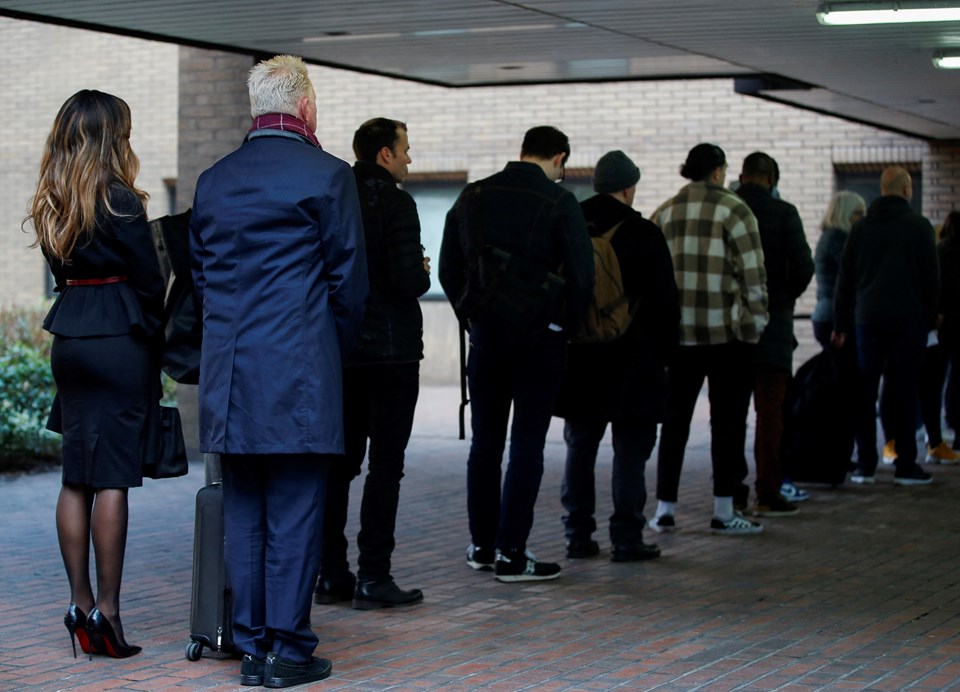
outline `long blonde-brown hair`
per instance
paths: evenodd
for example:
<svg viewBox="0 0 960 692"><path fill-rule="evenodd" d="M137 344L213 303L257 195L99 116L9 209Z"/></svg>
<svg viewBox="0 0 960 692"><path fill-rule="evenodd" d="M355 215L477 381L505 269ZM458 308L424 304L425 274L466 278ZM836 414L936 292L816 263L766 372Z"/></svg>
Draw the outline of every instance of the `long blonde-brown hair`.
<svg viewBox="0 0 960 692"><path fill-rule="evenodd" d="M30 215L36 235L33 247L40 246L48 256L66 264L80 238L91 234L96 224L97 212L118 215L109 203L109 187L119 182L144 202L149 196L134 185L139 169L139 160L130 146L131 117L128 105L120 98L94 90L81 90L69 98L60 109L47 140L41 163L37 190L32 202Z"/></svg>

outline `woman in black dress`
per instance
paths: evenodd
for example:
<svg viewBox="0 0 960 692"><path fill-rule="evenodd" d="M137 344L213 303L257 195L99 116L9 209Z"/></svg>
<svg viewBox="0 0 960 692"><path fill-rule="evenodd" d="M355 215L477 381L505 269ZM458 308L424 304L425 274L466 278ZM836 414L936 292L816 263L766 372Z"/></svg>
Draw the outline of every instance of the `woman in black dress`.
<svg viewBox="0 0 960 692"><path fill-rule="evenodd" d="M128 488L141 486L141 440L151 401L160 391L157 351L165 287L143 208L147 195L133 185L140 165L130 146L131 114L125 101L99 91L83 90L69 98L58 113L46 144L30 215L39 245L53 273L59 295L43 325L54 337L50 361L58 392L50 424L63 434L63 475L56 516L60 548L71 589L71 602L64 619L76 654L75 635L84 652L121 658L137 654L141 648L126 644L119 614L119 597L128 523ZM95 598L88 571L91 537L95 556L97 594Z"/></svg>

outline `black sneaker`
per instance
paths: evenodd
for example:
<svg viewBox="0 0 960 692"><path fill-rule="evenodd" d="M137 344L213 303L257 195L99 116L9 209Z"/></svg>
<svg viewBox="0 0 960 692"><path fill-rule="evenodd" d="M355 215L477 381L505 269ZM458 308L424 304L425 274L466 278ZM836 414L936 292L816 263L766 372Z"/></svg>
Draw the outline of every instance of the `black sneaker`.
<svg viewBox="0 0 960 692"><path fill-rule="evenodd" d="M754 516L790 516L798 513L799 508L779 494L768 498L758 498L758 499L753 511Z"/></svg>
<svg viewBox="0 0 960 692"><path fill-rule="evenodd" d="M272 651L266 658L263 675L263 686L269 688L283 688L323 680L331 675L332 665L330 660L313 656L308 662L299 664L280 657Z"/></svg>
<svg viewBox="0 0 960 692"><path fill-rule="evenodd" d="M468 546L466 555L467 563L472 569L484 571L494 571L495 553L494 548L482 548L472 544Z"/></svg>
<svg viewBox="0 0 960 692"><path fill-rule="evenodd" d="M671 533L676 531L676 525L674 515L661 515L650 520L648 527L659 533Z"/></svg>
<svg viewBox="0 0 960 692"><path fill-rule="evenodd" d="M515 582L549 580L558 578L562 569L557 563L538 562L530 552L512 551L507 552L497 551L495 567L495 577L498 581L510 583Z"/></svg>
<svg viewBox="0 0 960 692"><path fill-rule="evenodd" d="M906 469L897 468L894 477L894 484L904 486L927 485L932 483L932 476L921 468L918 464L914 464Z"/></svg>
<svg viewBox="0 0 960 692"><path fill-rule="evenodd" d="M344 601L349 601L353 598L356 587L356 577L348 570L345 574L332 578L321 575L318 580L315 589L314 601L318 604L326 605L333 604Z"/></svg>
<svg viewBox="0 0 960 692"><path fill-rule="evenodd" d="M265 660L256 658L253 655L245 654L242 659L240 673L240 679L241 685L248 686L261 686L263 683L263 679L265 664Z"/></svg>
<svg viewBox="0 0 960 692"><path fill-rule="evenodd" d="M572 559L583 559L598 556L600 548L597 542L589 538L587 539L572 539L566 543L566 557Z"/></svg>

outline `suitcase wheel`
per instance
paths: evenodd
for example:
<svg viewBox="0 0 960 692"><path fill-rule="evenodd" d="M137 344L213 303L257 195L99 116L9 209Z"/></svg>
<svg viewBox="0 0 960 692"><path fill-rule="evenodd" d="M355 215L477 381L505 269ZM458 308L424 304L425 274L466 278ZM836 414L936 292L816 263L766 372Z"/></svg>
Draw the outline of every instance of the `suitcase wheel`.
<svg viewBox="0 0 960 692"><path fill-rule="evenodd" d="M200 642L194 641L190 641L187 645L185 651L185 656L188 661L197 661L201 658L203 646Z"/></svg>

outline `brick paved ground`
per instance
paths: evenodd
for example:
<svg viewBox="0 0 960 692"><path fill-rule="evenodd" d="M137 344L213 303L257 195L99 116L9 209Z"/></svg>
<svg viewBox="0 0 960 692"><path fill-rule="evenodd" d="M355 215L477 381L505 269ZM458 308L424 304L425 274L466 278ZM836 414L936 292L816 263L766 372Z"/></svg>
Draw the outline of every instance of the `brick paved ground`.
<svg viewBox="0 0 960 692"><path fill-rule="evenodd" d="M936 484L926 488L895 488L889 467L881 468L875 488L820 489L797 517L767 520L764 534L746 538L714 537L707 530L711 511L706 414L700 407L681 486L680 533L658 538L664 557L651 563L613 564L606 557L582 561L564 560L558 495L564 452L559 426L553 427L547 447L547 466L530 547L544 557L559 560L565 569L558 582L505 585L466 567L463 556L467 541L464 493L465 442L456 441L456 389L434 386L423 390L401 502L394 576L401 585L422 587L426 602L409 610L364 612L344 606L313 606L313 620L322 653L334 660L334 676L314 689L667 690L940 690L960 687L960 522L957 515L960 468L935 468ZM185 661L190 598L193 498L204 476L198 463L184 479L155 482L132 492L130 532L123 601L127 639L144 647L144 653L126 661L73 659L62 617L69 596L56 544L53 515L60 474L53 472L0 480L3 521L0 537L0 690L233 690L238 688L238 663L207 654L200 662ZM598 463L600 517L610 515L608 456ZM608 551L605 530L597 537Z"/></svg>

